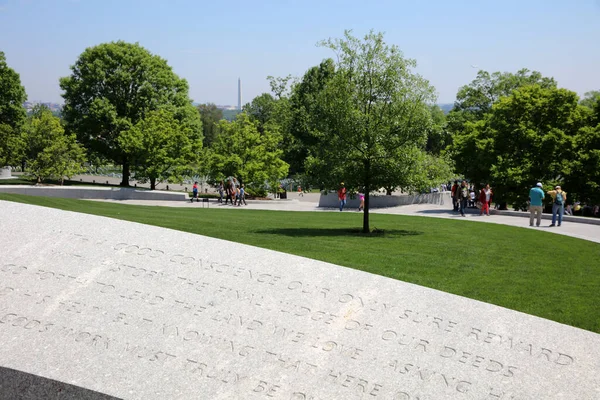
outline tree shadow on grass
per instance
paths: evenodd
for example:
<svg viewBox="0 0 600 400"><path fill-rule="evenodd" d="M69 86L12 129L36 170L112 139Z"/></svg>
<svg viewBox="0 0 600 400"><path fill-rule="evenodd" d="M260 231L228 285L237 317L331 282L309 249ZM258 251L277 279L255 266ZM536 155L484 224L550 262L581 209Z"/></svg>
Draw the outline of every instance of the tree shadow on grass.
<svg viewBox="0 0 600 400"><path fill-rule="evenodd" d="M395 229L387 229L383 230L375 228L368 234L363 233L361 228L277 228L272 229L257 230L253 233L279 235L294 237L327 237L340 236L353 237L376 238L392 238L397 237L422 235L424 232Z"/></svg>

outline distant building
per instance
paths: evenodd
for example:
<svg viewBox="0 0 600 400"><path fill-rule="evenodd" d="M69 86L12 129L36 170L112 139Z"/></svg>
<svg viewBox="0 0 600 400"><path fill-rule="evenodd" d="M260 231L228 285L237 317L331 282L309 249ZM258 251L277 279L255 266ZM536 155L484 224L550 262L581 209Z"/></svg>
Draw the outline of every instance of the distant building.
<svg viewBox="0 0 600 400"><path fill-rule="evenodd" d="M242 109L242 95L241 80L242 79L238 78L238 107L237 109L241 111Z"/></svg>

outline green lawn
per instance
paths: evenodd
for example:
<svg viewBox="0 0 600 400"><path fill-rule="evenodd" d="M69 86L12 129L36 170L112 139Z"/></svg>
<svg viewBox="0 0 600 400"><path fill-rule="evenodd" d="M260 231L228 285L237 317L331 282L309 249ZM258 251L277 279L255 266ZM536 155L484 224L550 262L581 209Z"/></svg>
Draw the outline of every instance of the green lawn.
<svg viewBox="0 0 600 400"><path fill-rule="evenodd" d="M325 261L433 288L506 307L600 333L600 244L555 234L515 227L458 220L376 214L371 214L371 227L385 231L382 235L365 236L360 233L362 214L353 212L341 213L267 211L221 208L201 209L137 206L87 201L0 194L0 199L39 205L145 223L239 242Z"/></svg>

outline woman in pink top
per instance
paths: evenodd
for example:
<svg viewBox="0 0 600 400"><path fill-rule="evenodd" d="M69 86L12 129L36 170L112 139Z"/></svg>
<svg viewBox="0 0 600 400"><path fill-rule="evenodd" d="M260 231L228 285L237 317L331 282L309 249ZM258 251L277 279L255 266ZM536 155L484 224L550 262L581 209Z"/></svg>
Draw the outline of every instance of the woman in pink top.
<svg viewBox="0 0 600 400"><path fill-rule="evenodd" d="M364 199L365 195L362 193L358 193L359 199L360 200L360 204L358 210L359 212L364 210Z"/></svg>

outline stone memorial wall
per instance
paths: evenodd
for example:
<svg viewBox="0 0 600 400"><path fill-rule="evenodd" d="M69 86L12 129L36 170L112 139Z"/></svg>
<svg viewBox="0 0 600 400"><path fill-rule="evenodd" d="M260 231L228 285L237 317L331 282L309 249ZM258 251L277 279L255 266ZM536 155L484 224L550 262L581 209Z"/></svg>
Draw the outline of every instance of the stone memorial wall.
<svg viewBox="0 0 600 400"><path fill-rule="evenodd" d="M344 399L434 400L443 399L521 400L526 399L600 399L600 335L469 299L309 259L177 231L82 214L0 201L0 397L25 386L12 384L9 369L72 385L107 396L129 399L272 399L295 400Z"/></svg>

